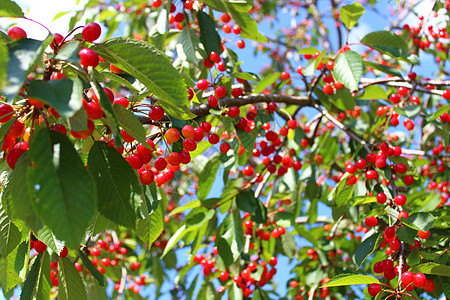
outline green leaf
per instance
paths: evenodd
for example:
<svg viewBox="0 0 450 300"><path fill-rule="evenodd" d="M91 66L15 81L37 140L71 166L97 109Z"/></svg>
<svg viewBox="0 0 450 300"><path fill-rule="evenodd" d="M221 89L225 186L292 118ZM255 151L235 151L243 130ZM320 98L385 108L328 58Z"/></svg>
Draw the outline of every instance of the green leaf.
<svg viewBox="0 0 450 300"><path fill-rule="evenodd" d="M259 33L256 21L248 12L248 9L241 10L237 6L227 2L225 3L231 15L233 20L238 24L241 29L241 37L264 43L268 42L268 39L260 33ZM243 6L246 7L248 6Z"/></svg>
<svg viewBox="0 0 450 300"><path fill-rule="evenodd" d="M342 6L339 10L340 18L342 22L346 27L349 30L354 26L358 23L357 22L364 12L365 10L363 6L357 2L353 3L354 4Z"/></svg>
<svg viewBox="0 0 450 300"><path fill-rule="evenodd" d="M429 123L435 120L440 117L440 116L446 112L450 111L450 105L445 105L437 109L437 110L427 121L427 123Z"/></svg>
<svg viewBox="0 0 450 300"><path fill-rule="evenodd" d="M171 216L182 212L183 211L190 209L199 207L202 205L201 201L197 200L194 200L189 202L183 206L175 208L172 212L170 212L169 216Z"/></svg>
<svg viewBox="0 0 450 300"><path fill-rule="evenodd" d="M429 262L427 263L421 264L411 267L411 272L416 273L421 273L434 275L441 276L450 276L450 266L439 264L433 262Z"/></svg>
<svg viewBox="0 0 450 300"><path fill-rule="evenodd" d="M292 259L294 257L297 250L297 245L293 235L287 229L285 233L286 234L281 235L279 239L276 239L280 241L281 249L283 254Z"/></svg>
<svg viewBox="0 0 450 300"><path fill-rule="evenodd" d="M215 210L208 210L205 208L200 208L196 210L192 210L184 220L184 224L172 235L167 244L165 248L161 258L165 256L171 249L182 237L188 233L200 228L215 215Z"/></svg>
<svg viewBox="0 0 450 300"><path fill-rule="evenodd" d="M79 41L70 41L66 43L65 43L58 52L58 53L55 57L56 60L60 60L68 62L79 63L80 63L80 57L78 54L79 50Z"/></svg>
<svg viewBox="0 0 450 300"><path fill-rule="evenodd" d="M395 107L394 110L395 111L399 114L403 116L405 116L411 119L414 119L421 111L421 107L417 105L408 105L401 108L399 107Z"/></svg>
<svg viewBox="0 0 450 300"><path fill-rule="evenodd" d="M44 226L43 228L36 233L35 233L37 238L41 241L45 243L54 253L58 254L63 250L64 244L63 242L58 240L54 235L50 228L48 226Z"/></svg>
<svg viewBox="0 0 450 300"><path fill-rule="evenodd" d="M235 72L229 75L241 79L251 81L258 81L259 83L260 79L259 76L256 74L248 72Z"/></svg>
<svg viewBox="0 0 450 300"><path fill-rule="evenodd" d="M87 226L95 213L95 205L96 201L95 186L92 178L87 171L84 164L68 138L58 132L42 128L35 136L30 145L29 156L35 162L35 168L30 169L27 176L28 188L31 197L36 203L37 210L40 217L51 229L57 238L65 241L72 248L78 247Z"/></svg>
<svg viewBox="0 0 450 300"><path fill-rule="evenodd" d="M260 93L270 85L274 83L276 80L280 78L281 74L281 72L272 72L274 73L270 73L263 78L256 86L253 92L256 94Z"/></svg>
<svg viewBox="0 0 450 300"><path fill-rule="evenodd" d="M116 117L111 103L109 99L104 90L96 80L94 79L95 77L94 69L90 68L89 71L90 79L90 84L94 92L97 97L106 117L106 123L110 128L114 137L115 142L115 146L118 147L122 146L122 139L119 128L118 122Z"/></svg>
<svg viewBox="0 0 450 300"><path fill-rule="evenodd" d="M10 177L9 185L11 186L11 196L15 200L11 202L14 208L14 212L16 217L25 221L26 225L31 229L36 232L40 229L43 225L37 213L37 209L30 196L28 189L24 187L23 183L23 179L28 177L28 172L32 166L32 162L27 153L24 153L19 159L16 163L15 169L13 171Z"/></svg>
<svg viewBox="0 0 450 300"><path fill-rule="evenodd" d="M17 250L16 257L15 255L14 268L15 272L19 275L22 280L25 280L25 277L28 270L29 256L30 247L27 241L23 241L18 247Z"/></svg>
<svg viewBox="0 0 450 300"><path fill-rule="evenodd" d="M344 84L344 86L353 91L358 89L358 84L363 72L364 66L362 57L357 53L353 51L347 51L342 53L336 58L334 67L333 71L335 78L339 81Z"/></svg>
<svg viewBox="0 0 450 300"><path fill-rule="evenodd" d="M74 131L79 131L88 129L87 128L87 114L86 109L82 108L76 112L72 117L67 120L69 125L69 128Z"/></svg>
<svg viewBox="0 0 450 300"><path fill-rule="evenodd" d="M289 212L279 212L274 215L274 220L275 220L277 225L280 226L281 226L286 228L290 226L295 226L295 215Z"/></svg>
<svg viewBox="0 0 450 300"><path fill-rule="evenodd" d="M398 35L391 31L375 31L377 32L372 32L363 37L361 43L390 56L408 61L411 57L408 46L402 37Z"/></svg>
<svg viewBox="0 0 450 300"><path fill-rule="evenodd" d="M221 238L220 236L216 238L215 243L216 246L220 257L223 261L225 266L225 268L227 268L232 265L235 260L234 259L230 246L227 241L222 236Z"/></svg>
<svg viewBox="0 0 450 300"><path fill-rule="evenodd" d="M226 12L228 11L226 6L225 5L223 1L219 0L204 0L203 2L207 5L213 9L217 11Z"/></svg>
<svg viewBox="0 0 450 300"><path fill-rule="evenodd" d="M363 242L360 245L356 250L354 255L354 259L355 263L359 266L361 266L363 262L367 259L367 257L373 253L377 248L382 235L380 233L370 232L365 235Z"/></svg>
<svg viewBox="0 0 450 300"><path fill-rule="evenodd" d="M155 211L153 211L150 215L145 217L145 219L138 219L136 226L136 234L141 240L147 244L149 250L155 240L156 240L163 230L164 226L164 218L162 210L160 204Z"/></svg>
<svg viewBox="0 0 450 300"><path fill-rule="evenodd" d="M80 300L87 300L87 294L85 286L78 272L73 263L70 259L66 258L59 258L59 263L58 268L59 274L59 278L58 299L63 300L75 299Z"/></svg>
<svg viewBox="0 0 450 300"><path fill-rule="evenodd" d="M20 299L49 299L51 291L52 286L50 276L50 260L49 256L47 252L42 252L44 253L39 253L34 261L30 271L28 274L21 292Z"/></svg>
<svg viewBox="0 0 450 300"><path fill-rule="evenodd" d="M43 52L53 39L53 36L49 35L44 41L40 41L31 39L24 39L16 40L8 44L9 56L9 60L7 70L7 78L5 86L3 87L2 94L6 96L10 104L14 99L27 78L27 75L33 70L35 66L41 58Z"/></svg>
<svg viewBox="0 0 450 300"><path fill-rule="evenodd" d="M0 17L24 17L24 14L22 10L19 5L17 5L14 1L8 0L3 0L0 4Z"/></svg>
<svg viewBox="0 0 450 300"><path fill-rule="evenodd" d="M147 146L146 139L146 131L142 124L137 117L132 111L125 108L119 104L115 104L113 107L115 115L119 124L125 131L139 142Z"/></svg>
<svg viewBox="0 0 450 300"><path fill-rule="evenodd" d="M242 228L241 222L241 218L239 214L239 210L235 209L232 214L228 214L223 221L218 230L220 233L220 237L224 238L227 242L229 246L233 256L233 261L235 261L239 258L244 247L244 234Z"/></svg>
<svg viewBox="0 0 450 300"><path fill-rule="evenodd" d="M78 252L79 257L80 257L84 265L90 273L97 281L100 286L104 286L105 284L105 279L103 275L104 274L101 274L93 264L91 261L81 249L79 249Z"/></svg>
<svg viewBox="0 0 450 300"><path fill-rule="evenodd" d="M29 85L28 90L28 96L41 100L57 110L60 115L65 118L71 118L82 106L82 84L80 80L76 78L71 79L63 78L64 79L47 81L41 80L32 80Z"/></svg>
<svg viewBox="0 0 450 300"><path fill-rule="evenodd" d="M366 66L371 68L385 73L391 75L395 76L402 77L402 75L400 72L393 68L385 65L382 65L378 63L368 61L364 61L364 63Z"/></svg>
<svg viewBox="0 0 450 300"><path fill-rule="evenodd" d="M137 176L135 172L124 158L119 154L115 148L109 146L104 142L95 142L89 153L88 160L88 169L95 179L98 198L99 199L97 207L99 212L109 219L123 226L131 228L135 228L136 212L138 211L140 203L141 190Z"/></svg>
<svg viewBox="0 0 450 300"><path fill-rule="evenodd" d="M219 168L221 163L219 154L211 157L205 165L199 176L197 194L200 201L204 201L208 195L211 189L217 174Z"/></svg>
<svg viewBox="0 0 450 300"><path fill-rule="evenodd" d="M21 279L15 271L15 260L17 253L17 248L9 254L6 258L0 258L0 285L4 293L8 292L22 281Z"/></svg>
<svg viewBox="0 0 450 300"><path fill-rule="evenodd" d="M255 213L258 207L257 200L255 197L254 192L251 190L244 190L240 192L239 192L236 197L236 203L239 209L248 213L253 214Z"/></svg>
<svg viewBox="0 0 450 300"><path fill-rule="evenodd" d="M191 27L185 27L181 32L177 39L177 43L176 47L177 53L180 59L188 61L197 64L203 61L207 56L204 48L200 41L198 36Z"/></svg>
<svg viewBox="0 0 450 300"><path fill-rule="evenodd" d="M183 78L173 66L169 58L154 47L142 41L138 41L130 38L117 37L108 40L93 47L96 52L109 62L115 65L135 77L153 93L163 101L174 106L182 106L188 103L186 90Z"/></svg>
<svg viewBox="0 0 450 300"><path fill-rule="evenodd" d="M5 83L5 79L7 76L7 69L9 58L8 53L8 49L6 45L0 43L0 90L4 87Z"/></svg>
<svg viewBox="0 0 450 300"><path fill-rule="evenodd" d="M2 202L0 202L0 253L2 257L7 257L9 253L10 253L18 246L21 241L21 233L17 227L12 221L10 217L7 213L7 209L4 206Z"/></svg>
<svg viewBox="0 0 450 300"><path fill-rule="evenodd" d="M221 44L221 40L219 35L216 29L215 23L208 14L202 11L198 11L197 15L200 31L200 40L203 45L207 55L213 51L221 55L222 51Z"/></svg>
<svg viewBox="0 0 450 300"><path fill-rule="evenodd" d="M420 257L420 251L418 247L415 247L407 257L407 264L410 266L414 266L420 263L421 258Z"/></svg>
<svg viewBox="0 0 450 300"><path fill-rule="evenodd" d="M90 281L87 286L88 297L91 299L102 300L108 300L107 294L106 292L106 288L104 285L103 287L99 285L97 281Z"/></svg>
<svg viewBox="0 0 450 300"><path fill-rule="evenodd" d="M400 241L402 241L412 245L414 245L414 241L416 236L417 236L417 230L412 229L406 226L401 226L403 227L398 228L396 232L396 235Z"/></svg>
<svg viewBox="0 0 450 300"><path fill-rule="evenodd" d="M352 285L365 284L380 283L380 281L376 278L372 276L367 275L349 274L341 274L334 277L326 284L320 287L326 287L345 286Z"/></svg>
<svg viewBox="0 0 450 300"><path fill-rule="evenodd" d="M252 155L253 149L255 146L255 138L244 130L236 128L236 133L238 137L240 142L244 148L247 154L250 156Z"/></svg>
<svg viewBox="0 0 450 300"><path fill-rule="evenodd" d="M352 198L354 189L356 187L353 185L348 185L345 180L341 180L337 186L333 194L334 200L338 206L343 206L347 204L348 200Z"/></svg>
<svg viewBox="0 0 450 300"><path fill-rule="evenodd" d="M427 212L418 212L411 214L407 219L403 218L402 219L402 223L407 226L413 229L423 231L425 232L429 230L432 226L435 219L436 219L431 213Z"/></svg>
<svg viewBox="0 0 450 300"><path fill-rule="evenodd" d="M318 52L320 52L314 47L304 47L306 48L302 48L299 52L298 50L298 54L308 54L313 55L317 53Z"/></svg>
<svg viewBox="0 0 450 300"><path fill-rule="evenodd" d="M364 91L363 95L356 97L360 100L371 100L380 99L384 100L387 99L387 93L381 86L377 85L370 85L364 89Z"/></svg>

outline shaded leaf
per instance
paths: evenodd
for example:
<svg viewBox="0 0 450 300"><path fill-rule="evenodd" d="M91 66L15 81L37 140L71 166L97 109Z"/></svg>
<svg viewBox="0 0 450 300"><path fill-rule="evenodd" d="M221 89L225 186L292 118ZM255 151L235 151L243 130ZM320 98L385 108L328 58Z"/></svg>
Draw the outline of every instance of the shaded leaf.
<svg viewBox="0 0 450 300"><path fill-rule="evenodd" d="M84 265L90 273L97 281L100 286L104 286L105 284L105 279L102 273L99 272L92 262L80 248L78 251L78 254L82 261Z"/></svg>
<svg viewBox="0 0 450 300"><path fill-rule="evenodd" d="M382 235L379 233L372 232L372 233L368 232L370 233L367 233L363 241L356 250L354 255L354 259L355 263L359 266L363 265L362 264L367 258L370 255L376 250Z"/></svg>
<svg viewBox="0 0 450 300"><path fill-rule="evenodd" d="M76 78L70 79L65 78L58 80L51 80L47 81L41 80L32 80L29 85L28 90L28 96L41 100L52 107L54 107L63 118L71 118L82 106L82 84L80 80Z"/></svg>
<svg viewBox="0 0 450 300"><path fill-rule="evenodd" d="M2 202L0 202L0 253L2 257L7 257L9 253L10 253L18 246L21 241L21 234L17 226L13 223L4 206Z"/></svg>
<svg viewBox="0 0 450 300"><path fill-rule="evenodd" d="M97 200L95 192L95 186L81 159L78 155L73 145L67 137L56 131L45 129L41 129L35 136L30 145L29 156L35 162L35 167L30 169L27 174L28 188L31 198L36 201L36 205L39 216L51 229L57 238L65 241L72 248L78 247L85 230L95 213L95 204Z"/></svg>
<svg viewBox="0 0 450 300"><path fill-rule="evenodd" d="M201 62L207 57L204 49L197 34L193 30L193 29L189 27L185 27L181 32L177 39L177 43L176 48L178 56L182 60L186 60L195 64Z"/></svg>
<svg viewBox="0 0 450 300"><path fill-rule="evenodd" d="M39 253L34 261L30 271L28 274L24 283L20 297L21 300L30 299L49 299L51 291L52 286L50 276L50 260L49 256L47 252L42 252L44 253Z"/></svg>
<svg viewBox="0 0 450 300"><path fill-rule="evenodd" d="M78 272L73 263L70 259L66 258L59 258L58 270L59 272L59 280L58 299L65 300L73 299L82 300L87 299L87 294L85 286Z"/></svg>
<svg viewBox="0 0 450 300"><path fill-rule="evenodd" d="M146 139L146 131L142 124L137 117L132 111L125 108L119 104L114 104L113 108L115 115L119 124L125 131L139 142L147 146Z"/></svg>
<svg viewBox="0 0 450 300"><path fill-rule="evenodd" d="M13 100L26 80L28 74L33 70L35 66L41 58L43 52L53 39L53 36L49 35L44 41L40 41L31 39L22 39L16 40L8 44L9 56L9 60L7 70L7 79L2 91L2 93L6 96L9 103L12 103Z"/></svg>
<svg viewBox="0 0 450 300"><path fill-rule="evenodd" d="M200 31L200 40L203 45L207 55L213 51L221 55L222 51L221 44L221 40L219 35L216 29L215 23L208 14L202 11L198 11L197 15Z"/></svg>
<svg viewBox="0 0 450 300"><path fill-rule="evenodd" d="M140 204L140 195L141 191L138 179L135 172L124 158L119 154L115 148L109 146L104 142L95 142L89 153L88 160L88 170L93 175L97 189L96 194L100 197L97 205L99 212L109 219L121 225L131 228L135 227L136 214Z"/></svg>

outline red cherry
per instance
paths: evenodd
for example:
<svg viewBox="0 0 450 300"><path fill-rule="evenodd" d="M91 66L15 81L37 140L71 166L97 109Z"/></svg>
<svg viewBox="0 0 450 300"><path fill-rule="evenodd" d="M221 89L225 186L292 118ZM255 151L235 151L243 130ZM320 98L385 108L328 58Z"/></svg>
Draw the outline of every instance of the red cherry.
<svg viewBox="0 0 450 300"><path fill-rule="evenodd" d="M165 132L165 137L168 142L173 143L177 142L180 138L180 132L175 128L171 128Z"/></svg>
<svg viewBox="0 0 450 300"><path fill-rule="evenodd" d="M419 238L423 239L427 239L429 237L430 233L430 231L425 231L427 232L421 231L419 229L418 234Z"/></svg>
<svg viewBox="0 0 450 300"><path fill-rule="evenodd" d="M215 90L215 94L218 98L222 98L226 96L226 88L223 86L217 86Z"/></svg>
<svg viewBox="0 0 450 300"><path fill-rule="evenodd" d="M206 90L209 86L209 82L205 79L200 79L197 84L197 88L200 90Z"/></svg>
<svg viewBox="0 0 450 300"><path fill-rule="evenodd" d="M406 196L402 194L398 194L395 198L394 200L395 204L399 206L403 206L406 202L407 200Z"/></svg>
<svg viewBox="0 0 450 300"><path fill-rule="evenodd" d="M22 149L18 148L20 149L13 149L9 150L6 156L6 161L8 165L11 169L15 169L15 165L17 161L24 152L26 152L26 150Z"/></svg>
<svg viewBox="0 0 450 300"><path fill-rule="evenodd" d="M99 38L101 34L101 29L100 25L94 22L92 22L85 26L82 32L82 36L86 41L91 42L92 42Z"/></svg>
<svg viewBox="0 0 450 300"><path fill-rule="evenodd" d="M144 170L139 173L140 182L141 180L142 184L147 185L151 184L154 180L154 175L152 171L150 170Z"/></svg>
<svg viewBox="0 0 450 300"><path fill-rule="evenodd" d="M216 97L213 95L212 95L208 97L208 103L211 108L217 107L218 105L218 101L217 97Z"/></svg>
<svg viewBox="0 0 450 300"><path fill-rule="evenodd" d="M16 40L24 38L27 38L27 34L26 33L22 28L15 26L8 29L8 34L11 39Z"/></svg>
<svg viewBox="0 0 450 300"><path fill-rule="evenodd" d="M245 41L241 40L238 40L237 43L237 47L241 49L245 48L246 44L245 46Z"/></svg>
<svg viewBox="0 0 450 300"><path fill-rule="evenodd" d="M213 144L213 145L218 143L220 139L218 135L213 133L214 134L210 134L208 138L209 143Z"/></svg>
<svg viewBox="0 0 450 300"><path fill-rule="evenodd" d="M249 177L253 175L254 173L253 167L251 166L245 166L243 170L243 173L244 175Z"/></svg>
<svg viewBox="0 0 450 300"><path fill-rule="evenodd" d="M417 273L415 274L414 275L413 282L414 286L420 288L424 286L426 282L426 276L422 273Z"/></svg>
<svg viewBox="0 0 450 300"><path fill-rule="evenodd" d="M7 104L4 104L0 105L0 123L5 123L10 120L11 120L14 115L14 109L11 105Z"/></svg>
<svg viewBox="0 0 450 300"><path fill-rule="evenodd" d="M377 225L378 223L378 219L374 216L372 216L365 219L365 225L368 227L373 227Z"/></svg>
<svg viewBox="0 0 450 300"><path fill-rule="evenodd" d="M226 154L230 149L231 147L229 143L225 142L221 144L219 148L220 148L221 153L222 153Z"/></svg>
<svg viewBox="0 0 450 300"><path fill-rule="evenodd" d="M67 256L68 254L68 250L66 246L64 246L59 255L62 259L63 258Z"/></svg>
<svg viewBox="0 0 450 300"><path fill-rule="evenodd" d="M99 61L99 57L97 53L94 51L88 48L83 48L85 49L80 50L78 54L79 54L81 60L80 63L82 66L86 68L90 66L94 68L98 65Z"/></svg>
<svg viewBox="0 0 450 300"><path fill-rule="evenodd" d="M151 107L149 111L149 117L154 121L158 121L162 119L164 115L164 111L163 107L162 107L158 105L155 105Z"/></svg>
<svg viewBox="0 0 450 300"><path fill-rule="evenodd" d="M230 22L231 18L231 16L229 14L225 13L224 13L220 16L221 21L225 23L226 23Z"/></svg>
<svg viewBox="0 0 450 300"><path fill-rule="evenodd" d="M35 241L34 242L34 250L35 248L36 252L41 253L45 251L47 247L47 245L41 241L37 240Z"/></svg>
<svg viewBox="0 0 450 300"><path fill-rule="evenodd" d="M373 297L375 297L381 290L381 286L379 284L373 283L368 286L368 293Z"/></svg>
<svg viewBox="0 0 450 300"><path fill-rule="evenodd" d="M277 265L278 261L276 257L271 257L270 262L269 260L269 264L273 267Z"/></svg>
<svg viewBox="0 0 450 300"><path fill-rule="evenodd" d="M281 73L281 78L284 80L289 80L291 77L289 73L290 72L285 72L285 71Z"/></svg>
<svg viewBox="0 0 450 300"><path fill-rule="evenodd" d="M383 204L387 201L387 197L385 193L378 193L377 196L377 202L381 204Z"/></svg>
<svg viewBox="0 0 450 300"><path fill-rule="evenodd" d="M371 180L375 179L377 176L377 172L373 170L369 170L367 171L366 171L365 175L366 179Z"/></svg>
<svg viewBox="0 0 450 300"><path fill-rule="evenodd" d="M240 111L239 107L235 106L231 106L233 107L230 107L228 111L228 115L232 118L234 118L238 116L239 116L240 112Z"/></svg>
<svg viewBox="0 0 450 300"><path fill-rule="evenodd" d="M232 29L234 34L238 34L237 35L241 33L241 30L239 26L238 25L234 25Z"/></svg>
<svg viewBox="0 0 450 300"><path fill-rule="evenodd" d="M430 279L427 279L423 287L423 288L426 292L430 292L429 293L434 291L435 287L434 281Z"/></svg>
<svg viewBox="0 0 450 300"><path fill-rule="evenodd" d="M121 105L125 108L127 108L129 104L129 102L127 98L123 97L120 97L116 98L113 102L113 104L117 104Z"/></svg>

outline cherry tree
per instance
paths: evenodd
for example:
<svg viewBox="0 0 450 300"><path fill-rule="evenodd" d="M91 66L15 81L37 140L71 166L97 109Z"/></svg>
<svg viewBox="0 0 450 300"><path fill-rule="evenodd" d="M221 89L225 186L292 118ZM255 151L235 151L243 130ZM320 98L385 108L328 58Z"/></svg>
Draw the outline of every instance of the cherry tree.
<svg viewBox="0 0 450 300"><path fill-rule="evenodd" d="M82 10L70 12L69 32L53 32L38 21L29 19L13 0L1 0L0 17L10 20L27 20L26 26L11 25L0 30L0 130L1 152L0 253L0 288L7 299L20 292L20 299L136 299L168 296L189 299L318 299L410 299L450 297L449 224L449 132L450 122L449 17L450 1L323 1L179 0L89 1ZM359 37L361 25L368 13L385 27ZM41 41L26 36L30 27L44 27L49 35ZM423 2L428 2L429 11L423 10Z"/></svg>

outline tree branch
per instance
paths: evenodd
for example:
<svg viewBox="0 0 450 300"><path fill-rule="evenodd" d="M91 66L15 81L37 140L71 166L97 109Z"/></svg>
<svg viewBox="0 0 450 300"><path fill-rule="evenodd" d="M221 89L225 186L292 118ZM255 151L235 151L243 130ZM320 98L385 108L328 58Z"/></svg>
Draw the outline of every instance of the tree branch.
<svg viewBox="0 0 450 300"><path fill-rule="evenodd" d="M283 103L293 105L297 105L301 107L313 106L312 101L305 96L290 96L275 94L268 95L262 94L255 94L251 95L245 95L238 98L234 98L230 97L224 98L219 101L219 107L243 106L248 104L265 103L273 102L278 103ZM198 117L195 118L200 118L204 116L208 115L211 108L208 104L201 104L201 105L190 108L190 111ZM149 118L145 116L139 116L139 120L144 124L154 124L154 122Z"/></svg>

